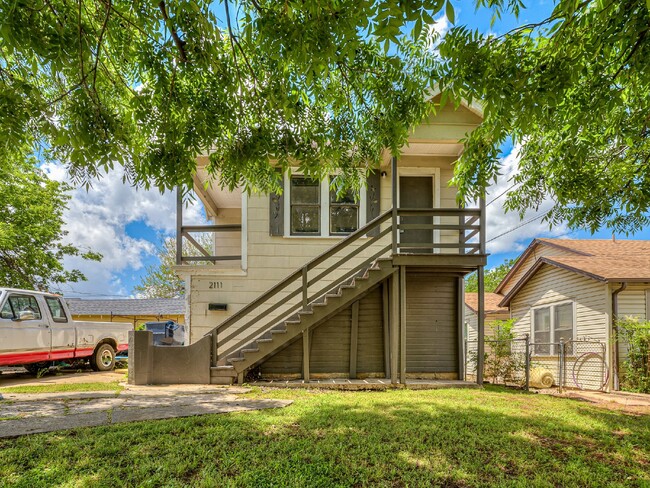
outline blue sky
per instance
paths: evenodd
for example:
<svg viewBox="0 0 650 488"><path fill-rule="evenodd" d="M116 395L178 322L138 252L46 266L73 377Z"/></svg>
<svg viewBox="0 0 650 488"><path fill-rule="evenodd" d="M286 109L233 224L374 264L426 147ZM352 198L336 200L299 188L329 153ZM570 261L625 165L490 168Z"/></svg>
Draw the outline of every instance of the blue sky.
<svg viewBox="0 0 650 488"><path fill-rule="evenodd" d="M67 296L114 298L133 295L133 285L137 285L149 266L157 263L155 252L164 237L173 235L175 227L175 196L169 192L161 195L158 191L137 190L123 184L120 173L116 171L96 182L91 190L78 189L73 191L70 207L65 216L70 241L82 247L87 247L104 254L102 263L90 263L74 258L68 260L65 265L81 269L90 281L60 286L59 290ZM534 221L488 243L489 258L487 267L492 267L520 254L534 237L543 236L573 238L612 238L611 232L604 230L593 235L584 231L571 231L564 226L551 230L540 219ZM522 24L536 22L547 17L553 8L553 2L549 0L527 2L530 6L522 12L519 19L507 16L490 26L492 14L488 9L475 10L473 0L454 1L456 22L482 32L504 33ZM500 197L487 206L487 241L522 224L519 217L513 214L505 214L502 207L505 197ZM508 177L517 166L517 149L507 145L503 147L505 175L488 191L487 203L509 187ZM199 203L185 210L185 223L205 223L205 214ZM58 165L44 165L45 169L54 180L67 180L64 167ZM533 219L548 209L550 201L537 212L529 212L522 221ZM438 17L437 30L445 32L450 26L445 17ZM629 237L650 239L650 230L645 230ZM221 17L217 7L217 15Z"/></svg>

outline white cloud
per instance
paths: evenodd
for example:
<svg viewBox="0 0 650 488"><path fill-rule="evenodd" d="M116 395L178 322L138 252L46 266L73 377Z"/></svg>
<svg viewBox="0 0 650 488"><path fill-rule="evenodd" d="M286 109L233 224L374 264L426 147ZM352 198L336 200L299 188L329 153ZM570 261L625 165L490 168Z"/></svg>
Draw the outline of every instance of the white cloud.
<svg viewBox="0 0 650 488"><path fill-rule="evenodd" d="M486 235L488 242L486 246L489 253L493 254L523 251L533 237L558 237L567 233L569 228L565 225L561 225L550 230L548 223L544 222L542 218L538 218L549 210L554 205L550 199L544 202L537 211L529 210L521 220L517 212L506 213L503 207L509 189L513 184L512 178L518 172L519 158L519 147L517 146L503 159L502 174L496 183L488 188L486 202L496 199L486 207ZM516 228L516 229L498 238L498 236ZM532 219L536 219L529 223L521 225ZM498 198L503 192L506 193Z"/></svg>
<svg viewBox="0 0 650 488"><path fill-rule="evenodd" d="M65 229L68 233L66 240L83 249L90 249L103 255L102 261L98 263L75 257L67 257L64 262L67 269L80 269L89 281L63 285L60 290L69 295L95 296L127 295L131 292L120 280L118 274L142 269L144 259L155 252L157 242L127 235L126 228L131 223L142 222L161 235L174 235L176 219L176 197L174 192L161 193L157 190L137 189L123 183L121 170L116 170L95 181L91 189L76 188L71 191L71 199L64 215ZM201 203L197 203L184 210L184 222L201 223L205 222ZM68 181L68 176L64 166L46 163L42 168L50 178L59 181Z"/></svg>

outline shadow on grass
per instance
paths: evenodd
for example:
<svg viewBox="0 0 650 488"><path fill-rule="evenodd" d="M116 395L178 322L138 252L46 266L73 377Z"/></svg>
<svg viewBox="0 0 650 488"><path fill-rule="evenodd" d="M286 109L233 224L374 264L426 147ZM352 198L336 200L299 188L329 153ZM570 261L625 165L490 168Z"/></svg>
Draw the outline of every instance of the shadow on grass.
<svg viewBox="0 0 650 488"><path fill-rule="evenodd" d="M82 485L258 486L478 486L495 484L521 486L640 486L650 484L650 419L603 411L576 402L494 388L485 391L467 390L308 393L274 392L269 395L296 399L294 405L284 409L129 424L35 436L0 442L0 483L22 486Z"/></svg>

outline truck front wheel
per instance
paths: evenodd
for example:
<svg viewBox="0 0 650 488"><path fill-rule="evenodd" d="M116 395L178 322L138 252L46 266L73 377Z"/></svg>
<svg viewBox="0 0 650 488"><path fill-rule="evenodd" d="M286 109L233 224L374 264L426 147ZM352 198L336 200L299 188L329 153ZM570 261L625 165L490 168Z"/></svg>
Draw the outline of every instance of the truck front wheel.
<svg viewBox="0 0 650 488"><path fill-rule="evenodd" d="M93 355L90 360L90 364L93 370L98 371L109 371L114 369L115 363L115 352L110 344L101 344L95 351Z"/></svg>

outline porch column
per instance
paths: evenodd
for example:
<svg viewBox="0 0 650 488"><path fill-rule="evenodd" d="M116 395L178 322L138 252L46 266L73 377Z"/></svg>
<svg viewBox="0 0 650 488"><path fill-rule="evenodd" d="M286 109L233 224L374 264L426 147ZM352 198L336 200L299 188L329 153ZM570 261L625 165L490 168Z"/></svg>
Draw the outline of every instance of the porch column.
<svg viewBox="0 0 650 488"><path fill-rule="evenodd" d="M484 320L485 316L484 303L484 266L480 265L477 270L478 286L478 305L477 332L478 336L477 353L477 365L476 380L478 385L483 385L484 349ZM485 246L486 242L485 235L485 200L482 196L479 201L480 211L479 253L485 256Z"/></svg>
<svg viewBox="0 0 650 488"><path fill-rule="evenodd" d="M181 187L177 185L176 190L176 245L176 265L182 265L182 194Z"/></svg>
<svg viewBox="0 0 650 488"><path fill-rule="evenodd" d="M406 304L406 266L400 266L399 276L400 275L399 283L400 293L400 372L400 383L405 386L406 382Z"/></svg>
<svg viewBox="0 0 650 488"><path fill-rule="evenodd" d="M392 161L392 234L392 254L396 255L398 251L397 247L398 235L398 230L397 226L398 216L397 212L398 206L398 166L397 157L392 156Z"/></svg>
<svg viewBox="0 0 650 488"><path fill-rule="evenodd" d="M397 272L390 277L391 288L390 293L390 375L392 384L398 384L398 369L399 339L398 335L399 327L399 276Z"/></svg>

